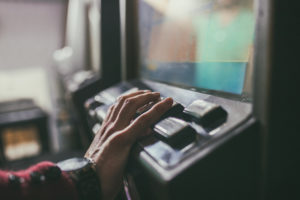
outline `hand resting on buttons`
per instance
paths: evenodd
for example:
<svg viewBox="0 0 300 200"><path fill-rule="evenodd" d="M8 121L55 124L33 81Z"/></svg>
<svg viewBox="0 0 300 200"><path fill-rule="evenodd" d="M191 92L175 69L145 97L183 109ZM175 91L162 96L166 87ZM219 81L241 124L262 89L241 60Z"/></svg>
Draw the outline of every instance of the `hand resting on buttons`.
<svg viewBox="0 0 300 200"><path fill-rule="evenodd" d="M94 161L96 165L96 170L100 180L103 199L113 199L120 190L122 183L122 178L130 149L136 140L141 137L151 133L150 126L160 119L161 116L172 107L173 101L171 98L167 98L157 103L150 109L136 118L136 113L138 109L152 102L158 101L160 98L160 94L156 92L144 91L138 91L136 92L119 97L116 103L110 107L100 130L96 135L85 156L85 157Z"/></svg>

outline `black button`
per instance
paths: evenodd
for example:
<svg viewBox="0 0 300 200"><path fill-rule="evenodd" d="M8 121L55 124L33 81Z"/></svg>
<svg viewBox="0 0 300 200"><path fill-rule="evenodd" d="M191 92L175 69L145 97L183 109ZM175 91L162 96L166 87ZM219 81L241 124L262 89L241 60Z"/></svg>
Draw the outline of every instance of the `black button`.
<svg viewBox="0 0 300 200"><path fill-rule="evenodd" d="M19 186L21 183L21 178L15 175L11 174L10 173L8 179L9 177L9 183L14 186Z"/></svg>
<svg viewBox="0 0 300 200"><path fill-rule="evenodd" d="M175 101L174 100L172 107L165 113L163 115L160 120L164 119L168 117L180 117L184 109L183 105ZM139 109L138 110L136 113L136 117L137 117L151 109L157 102L150 102L150 103L146 105ZM163 100L163 98L160 99Z"/></svg>
<svg viewBox="0 0 300 200"><path fill-rule="evenodd" d="M196 132L189 124L182 120L177 118L171 117L167 117L169 118L164 119L158 123L154 126L154 130L157 134L156 135L164 141L170 145L175 148L179 148L183 147L192 142L195 141L196 137Z"/></svg>
<svg viewBox="0 0 300 200"><path fill-rule="evenodd" d="M102 105L104 104L102 103L94 100L96 99L92 98L90 99L88 99L85 103L85 108L88 110L93 110Z"/></svg>
<svg viewBox="0 0 300 200"><path fill-rule="evenodd" d="M187 120L191 120L201 125L206 129L210 130L215 128L225 122L227 118L227 112L219 105L202 100L196 100L183 111Z"/></svg>
<svg viewBox="0 0 300 200"><path fill-rule="evenodd" d="M182 105L179 103L175 101L174 100L172 107L164 114L163 115L161 118L162 119L164 119L168 117L180 117L180 116L182 113L184 109L183 105Z"/></svg>
<svg viewBox="0 0 300 200"><path fill-rule="evenodd" d="M61 176L61 172L60 168L56 166L51 166L53 167L49 167L47 171L45 172L45 176L47 180L58 180Z"/></svg>
<svg viewBox="0 0 300 200"><path fill-rule="evenodd" d="M38 184L42 182L42 174L38 172L32 172L30 173L31 183L36 184Z"/></svg>

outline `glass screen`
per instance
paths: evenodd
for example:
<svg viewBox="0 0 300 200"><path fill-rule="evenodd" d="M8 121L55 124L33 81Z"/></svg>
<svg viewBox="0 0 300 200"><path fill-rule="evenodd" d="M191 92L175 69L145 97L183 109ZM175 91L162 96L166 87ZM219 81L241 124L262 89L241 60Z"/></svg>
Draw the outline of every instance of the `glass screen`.
<svg viewBox="0 0 300 200"><path fill-rule="evenodd" d="M142 77L173 84L209 90L222 91L227 93L242 94L246 91L247 75L250 76L249 61L252 55L252 45L254 37L254 25L253 0L139 0L139 44L141 64L141 68L140 73Z"/></svg>

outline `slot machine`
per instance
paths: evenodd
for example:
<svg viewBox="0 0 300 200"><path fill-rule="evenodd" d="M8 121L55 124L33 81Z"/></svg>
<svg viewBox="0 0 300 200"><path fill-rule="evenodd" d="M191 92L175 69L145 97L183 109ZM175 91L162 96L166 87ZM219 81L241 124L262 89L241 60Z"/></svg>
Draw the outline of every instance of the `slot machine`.
<svg viewBox="0 0 300 200"><path fill-rule="evenodd" d="M296 136L291 134L297 130L295 125L296 113L289 102L296 102L295 93L298 78L289 79L288 76L295 76L292 69L284 71L282 67L283 61L296 66L297 32L296 20L298 15L294 12L290 13L290 4L278 1L202 0L179 1L135 0L133 1L120 1L121 75L122 81L107 87L85 101L85 114L91 135L96 134L99 129L108 109L120 95L143 89L160 92L162 98L171 97L175 100L172 107L152 128L153 134L138 141L132 149L124 181L127 199L278 199L288 194L296 194L297 170ZM279 112L286 114L286 118L294 122L290 124ZM286 132L290 137L282 137L282 131ZM103 78L113 76L111 71ZM279 91L276 87L289 89ZM289 43L282 42L290 37ZM285 107L281 107L278 103L284 103ZM295 51L287 51L290 47ZM141 115L145 110L136 114ZM283 33L280 27L285 28ZM114 57L111 51L110 58ZM287 95L284 99L281 94Z"/></svg>
<svg viewBox="0 0 300 200"><path fill-rule="evenodd" d="M139 0L120 4L120 8L125 8L120 14L124 29L122 33L122 41L126 41L122 48L122 64L123 76L129 79L103 90L85 102L85 106L90 128L94 134L98 131L109 107L113 104L120 95L143 89L160 92L162 97L173 97L174 105L163 117L159 122L153 125L153 135L138 141L132 151L128 168L128 172L124 180L124 184L129 197L135 199L173 199L194 198L198 197L218 199L223 198L230 199L243 198L256 199L258 187L259 153L258 124L252 114L252 95L251 90L253 65L252 61L255 18L252 1L241 2L232 0L228 1L172 1Z"/></svg>

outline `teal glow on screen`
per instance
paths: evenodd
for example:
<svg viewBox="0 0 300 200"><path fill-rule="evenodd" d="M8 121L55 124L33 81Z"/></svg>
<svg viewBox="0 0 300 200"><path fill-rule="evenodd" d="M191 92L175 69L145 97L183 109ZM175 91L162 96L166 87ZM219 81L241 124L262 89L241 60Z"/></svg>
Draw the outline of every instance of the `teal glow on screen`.
<svg viewBox="0 0 300 200"><path fill-rule="evenodd" d="M245 79L247 76L247 69L252 52L254 29L253 0L144 0L139 0L139 38L141 65L141 75L146 78L185 86L227 92L241 95L244 91Z"/></svg>

